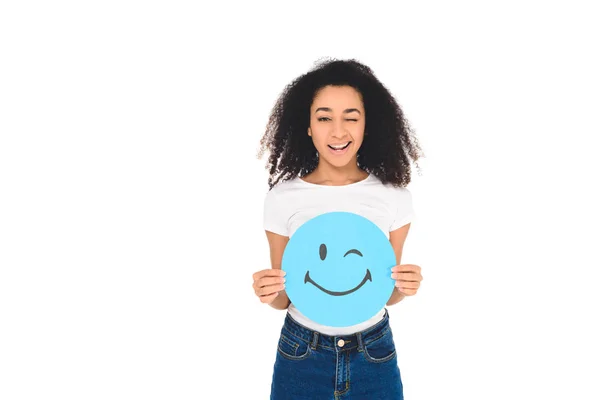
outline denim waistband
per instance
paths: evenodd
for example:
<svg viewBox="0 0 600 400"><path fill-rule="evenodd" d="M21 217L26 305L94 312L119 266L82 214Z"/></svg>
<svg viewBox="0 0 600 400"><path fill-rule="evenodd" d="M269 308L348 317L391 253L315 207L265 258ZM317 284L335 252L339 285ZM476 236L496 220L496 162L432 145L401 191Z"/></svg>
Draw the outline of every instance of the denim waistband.
<svg viewBox="0 0 600 400"><path fill-rule="evenodd" d="M313 330L302 325L292 318L288 313L285 318L284 324L282 329L299 339L309 343L312 349L319 347L332 350L340 349L347 350L358 348L359 352L363 350L363 346L368 344L373 341L380 338L390 330L388 312L386 308L384 315L381 321L370 327L362 331L353 334L336 336L329 336Z"/></svg>

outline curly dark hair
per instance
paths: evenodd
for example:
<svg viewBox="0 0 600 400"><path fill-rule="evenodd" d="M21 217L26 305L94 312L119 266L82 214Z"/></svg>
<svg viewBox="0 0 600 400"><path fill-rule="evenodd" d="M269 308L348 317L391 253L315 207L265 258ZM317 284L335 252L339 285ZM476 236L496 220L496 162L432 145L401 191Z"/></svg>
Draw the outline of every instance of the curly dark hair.
<svg viewBox="0 0 600 400"><path fill-rule="evenodd" d="M378 177L384 183L390 183L394 186L406 186L411 181L411 172L410 159L419 167L417 161L423 154L416 138L401 108L387 88L377 79L369 67L353 59L347 60L326 59L318 62L309 72L297 78L286 86L272 109L264 135L261 139L257 158L261 158L266 150L270 153L265 168L269 170L269 190L278 183L298 176L302 177L313 171L318 163L318 154L310 136L305 133L310 125L310 108L317 91L326 86L351 86L361 94L365 110L365 134L363 142L357 153L357 161L359 168Z"/></svg>

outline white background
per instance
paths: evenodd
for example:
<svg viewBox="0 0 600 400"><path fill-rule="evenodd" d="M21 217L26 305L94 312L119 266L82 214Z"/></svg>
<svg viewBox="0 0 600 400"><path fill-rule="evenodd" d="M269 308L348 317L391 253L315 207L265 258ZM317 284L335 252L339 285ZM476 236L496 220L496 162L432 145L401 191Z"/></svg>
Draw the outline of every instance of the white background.
<svg viewBox="0 0 600 400"><path fill-rule="evenodd" d="M598 177L599 98L598 19L589 2L394 2L244 2L202 6L197 2L155 1L51 2L5 1L0 8L0 399L267 399L279 331L285 314L259 303L251 287L253 272L269 267L268 246L262 226L262 206L267 187L264 162L255 156L270 110L283 87L323 57L355 58L369 65L398 99L426 154L410 185L417 214L406 243L403 262L421 265L425 279L419 293L390 308L406 399L598 399L599 351L598 338Z"/></svg>

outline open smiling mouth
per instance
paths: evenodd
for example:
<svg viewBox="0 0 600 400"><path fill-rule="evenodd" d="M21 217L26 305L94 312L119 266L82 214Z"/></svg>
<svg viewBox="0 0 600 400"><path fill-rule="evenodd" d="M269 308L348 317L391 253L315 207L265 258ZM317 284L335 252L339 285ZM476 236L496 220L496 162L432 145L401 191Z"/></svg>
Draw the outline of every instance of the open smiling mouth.
<svg viewBox="0 0 600 400"><path fill-rule="evenodd" d="M306 273L304 281L305 284L309 282L311 283L319 289L328 294L334 296L341 296L346 295L352 293L357 290L361 287L368 281L372 281L371 275L368 268L366 274L361 283L354 288L346 291L341 292L331 291L324 288L312 280L309 275L309 271Z"/></svg>

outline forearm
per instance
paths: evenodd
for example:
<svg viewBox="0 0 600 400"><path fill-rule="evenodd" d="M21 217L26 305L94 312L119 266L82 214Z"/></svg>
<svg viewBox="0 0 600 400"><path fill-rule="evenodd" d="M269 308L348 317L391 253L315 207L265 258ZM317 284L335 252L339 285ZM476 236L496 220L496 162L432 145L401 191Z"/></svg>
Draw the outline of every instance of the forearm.
<svg viewBox="0 0 600 400"><path fill-rule="evenodd" d="M290 303L290 301L285 291L286 290L283 290L279 292L279 293L275 298L269 305L274 308L279 310L283 310L287 309Z"/></svg>
<svg viewBox="0 0 600 400"><path fill-rule="evenodd" d="M393 292L386 304L388 306L390 306L396 304L402 300L406 297L406 295L398 291L397 288L394 288Z"/></svg>

